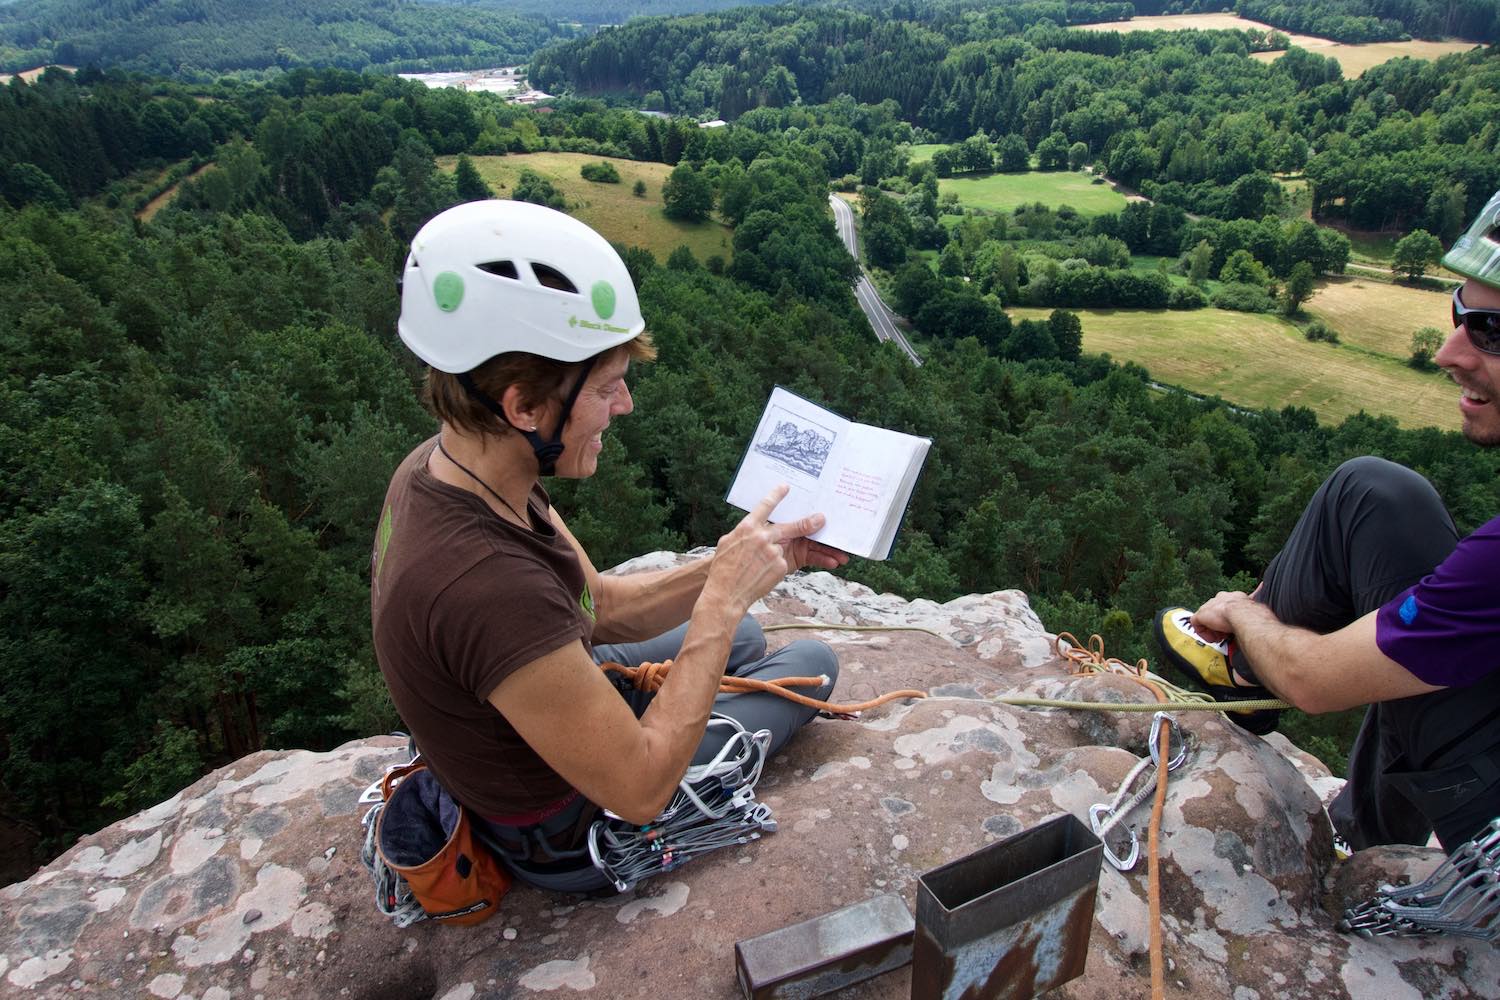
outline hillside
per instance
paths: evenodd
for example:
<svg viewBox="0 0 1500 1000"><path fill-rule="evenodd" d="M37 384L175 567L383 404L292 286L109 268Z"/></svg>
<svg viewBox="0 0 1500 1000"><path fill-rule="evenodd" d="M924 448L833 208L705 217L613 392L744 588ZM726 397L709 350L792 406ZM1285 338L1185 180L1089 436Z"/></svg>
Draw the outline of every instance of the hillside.
<svg viewBox="0 0 1500 1000"><path fill-rule="evenodd" d="M677 14L752 5L770 0L570 0L561 4L539 0L483 0L474 4L449 0L259 0L253 4L229 0L10 0L0 5L0 72L12 72L48 63L94 64L142 72L201 77L218 73L332 66L355 70L406 71L492 67L523 61L542 46L595 26L614 24L645 14Z"/></svg>
<svg viewBox="0 0 1500 1000"><path fill-rule="evenodd" d="M114 67L135 71L196 77L225 72L329 65L352 70L406 70L495 66L522 61L543 45L575 32L537 14L443 4L394 3L389 0L260 0L254 4L230 0L146 0L136 3L113 0L19 0L0 8L0 70L14 71L50 62Z"/></svg>

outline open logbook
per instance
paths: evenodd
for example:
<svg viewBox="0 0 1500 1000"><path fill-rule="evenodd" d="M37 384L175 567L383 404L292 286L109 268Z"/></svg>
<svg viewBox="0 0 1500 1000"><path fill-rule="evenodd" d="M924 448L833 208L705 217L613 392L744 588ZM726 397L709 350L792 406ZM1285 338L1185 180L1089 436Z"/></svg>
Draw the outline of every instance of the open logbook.
<svg viewBox="0 0 1500 1000"><path fill-rule="evenodd" d="M826 526L811 538L851 554L883 561L888 555L931 443L929 439L852 422L779 386L774 389L727 496L728 503L748 511L778 484L787 483L791 490L772 514L771 520L782 524L817 512L826 515Z"/></svg>

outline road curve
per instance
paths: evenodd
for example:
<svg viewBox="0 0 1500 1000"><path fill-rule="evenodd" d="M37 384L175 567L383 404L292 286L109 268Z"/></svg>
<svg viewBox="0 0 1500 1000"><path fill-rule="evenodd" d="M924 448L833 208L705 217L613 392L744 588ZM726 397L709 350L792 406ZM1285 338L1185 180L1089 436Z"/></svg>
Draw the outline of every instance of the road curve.
<svg viewBox="0 0 1500 1000"><path fill-rule="evenodd" d="M859 267L859 276L855 289L856 299L879 340L894 342L908 357L914 365L920 366L922 361L896 325L896 315L888 308L880 297L862 263ZM853 212L848 203L834 195L829 195L829 202L833 211L837 233L851 254L858 260L858 246Z"/></svg>

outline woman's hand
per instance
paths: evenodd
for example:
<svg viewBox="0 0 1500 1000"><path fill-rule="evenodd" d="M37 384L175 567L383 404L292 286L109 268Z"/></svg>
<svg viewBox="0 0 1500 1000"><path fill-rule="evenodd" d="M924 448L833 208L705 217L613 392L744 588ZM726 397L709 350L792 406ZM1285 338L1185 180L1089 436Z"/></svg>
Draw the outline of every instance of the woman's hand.
<svg viewBox="0 0 1500 1000"><path fill-rule="evenodd" d="M803 536L784 542L785 558L789 566L789 573L810 566L828 570L835 569L846 564L850 557L844 552Z"/></svg>
<svg viewBox="0 0 1500 1000"><path fill-rule="evenodd" d="M721 597L742 614L757 600L764 596L789 573L808 564L830 568L842 564L839 559L843 554L811 541L806 536L820 530L826 521L822 514L815 514L787 524L770 524L767 519L790 489L784 484L775 488L754 507L737 526L719 540L704 591Z"/></svg>

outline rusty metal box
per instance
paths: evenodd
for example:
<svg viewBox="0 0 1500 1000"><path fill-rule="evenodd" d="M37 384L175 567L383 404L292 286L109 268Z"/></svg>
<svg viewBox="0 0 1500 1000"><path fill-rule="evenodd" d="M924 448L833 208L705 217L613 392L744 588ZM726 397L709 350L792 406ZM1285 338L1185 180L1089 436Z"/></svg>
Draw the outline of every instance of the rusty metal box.
<svg viewBox="0 0 1500 1000"><path fill-rule="evenodd" d="M911 961L913 919L905 901L887 893L821 916L735 943L736 966L740 987L746 1000L763 1000L818 997L905 966Z"/></svg>
<svg viewBox="0 0 1500 1000"><path fill-rule="evenodd" d="M911 997L915 1000L985 1000L1028 998L1083 974L1092 924L1103 844L1074 816L1064 814L921 875L918 888Z"/></svg>

